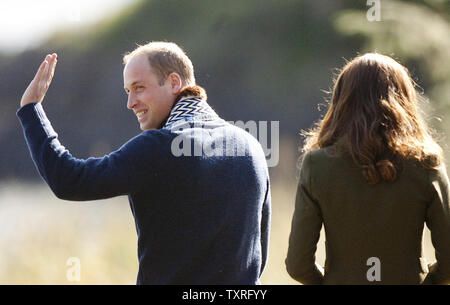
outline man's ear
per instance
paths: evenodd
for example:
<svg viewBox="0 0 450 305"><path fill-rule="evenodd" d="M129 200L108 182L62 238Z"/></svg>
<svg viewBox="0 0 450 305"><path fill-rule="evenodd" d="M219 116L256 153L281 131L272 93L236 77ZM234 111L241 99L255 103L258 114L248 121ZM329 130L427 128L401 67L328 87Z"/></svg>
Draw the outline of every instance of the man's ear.
<svg viewBox="0 0 450 305"><path fill-rule="evenodd" d="M169 84L173 94L176 95L178 95L181 91L183 87L183 83L181 78L178 73L172 72L168 77Z"/></svg>

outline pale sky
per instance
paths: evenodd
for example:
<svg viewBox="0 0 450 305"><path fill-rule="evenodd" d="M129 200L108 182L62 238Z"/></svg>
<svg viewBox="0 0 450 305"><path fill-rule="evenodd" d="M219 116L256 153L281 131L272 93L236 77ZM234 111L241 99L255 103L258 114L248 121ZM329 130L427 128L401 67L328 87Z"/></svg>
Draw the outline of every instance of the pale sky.
<svg viewBox="0 0 450 305"><path fill-rule="evenodd" d="M119 11L126 6L138 1L136 0L0 0L0 52L18 52L38 45L41 41L49 36L56 30L68 29L72 28L83 27L108 15Z"/></svg>

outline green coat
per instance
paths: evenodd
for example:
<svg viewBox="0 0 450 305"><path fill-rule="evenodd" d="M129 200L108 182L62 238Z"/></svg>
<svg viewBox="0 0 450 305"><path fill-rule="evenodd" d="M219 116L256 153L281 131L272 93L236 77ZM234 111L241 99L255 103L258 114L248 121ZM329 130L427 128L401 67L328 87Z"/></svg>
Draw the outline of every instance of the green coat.
<svg viewBox="0 0 450 305"><path fill-rule="evenodd" d="M450 225L449 182L444 165L437 170L426 169L416 161L402 160L402 169L397 174L397 178L393 183L381 182L375 185L369 185L362 176L361 169L355 165L350 156L338 156L333 146L309 152L303 156L286 262L287 271L296 280L305 284L420 284L424 283L445 284L450 283ZM437 262L428 266L422 255L422 236L425 222L430 229ZM323 223L326 239L326 258L324 275L315 263L315 250ZM377 274L371 268L375 266L368 258L379 259ZM371 275L378 274L380 281L368 281L367 273Z"/></svg>

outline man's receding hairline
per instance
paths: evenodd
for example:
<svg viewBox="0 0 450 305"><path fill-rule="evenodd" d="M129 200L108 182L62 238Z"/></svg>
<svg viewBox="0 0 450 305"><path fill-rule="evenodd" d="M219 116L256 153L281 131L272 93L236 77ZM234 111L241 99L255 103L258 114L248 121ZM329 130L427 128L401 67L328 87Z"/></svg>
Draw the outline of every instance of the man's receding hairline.
<svg viewBox="0 0 450 305"><path fill-rule="evenodd" d="M172 73L177 73L180 77L185 85L195 85L195 81L194 68L192 62L183 49L175 43L171 42L154 41L144 45L138 45L133 51L126 53L123 57L123 62L125 66L133 59L145 55L150 68L158 78L159 81L161 82Z"/></svg>
<svg viewBox="0 0 450 305"><path fill-rule="evenodd" d="M184 50L178 45L176 43L170 42L154 41L156 42L150 42L146 44L142 45L137 44L137 47L132 51L128 52L123 55L123 61L125 65L133 58L140 55L149 55L149 57L151 53L163 53L165 50L167 53L171 51L175 53L178 53L183 56L190 60Z"/></svg>

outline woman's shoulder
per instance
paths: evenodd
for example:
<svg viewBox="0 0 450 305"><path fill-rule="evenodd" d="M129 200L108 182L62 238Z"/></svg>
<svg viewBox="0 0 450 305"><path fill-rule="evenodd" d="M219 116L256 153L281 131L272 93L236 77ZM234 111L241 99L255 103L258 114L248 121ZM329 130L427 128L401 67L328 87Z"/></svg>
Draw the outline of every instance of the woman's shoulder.
<svg viewBox="0 0 450 305"><path fill-rule="evenodd" d="M331 145L322 148L310 150L306 152L302 155L302 164L308 167L312 167L319 170L323 170L327 172L327 175L332 175L334 170L341 174L344 172L358 172L361 170L361 166L357 165L349 153L347 153L338 148L337 145ZM426 167L423 163L415 159L397 158L392 160L397 170L399 175L405 175L414 180L420 181L427 184L434 181L448 180L447 172L445 164L441 164L439 167L433 168Z"/></svg>
<svg viewBox="0 0 450 305"><path fill-rule="evenodd" d="M309 159L309 162L316 163L314 164L321 163L338 163L343 162L352 164L352 160L351 156L340 150L338 148L336 145L332 145L324 147L310 150L304 153L302 159L304 160Z"/></svg>

